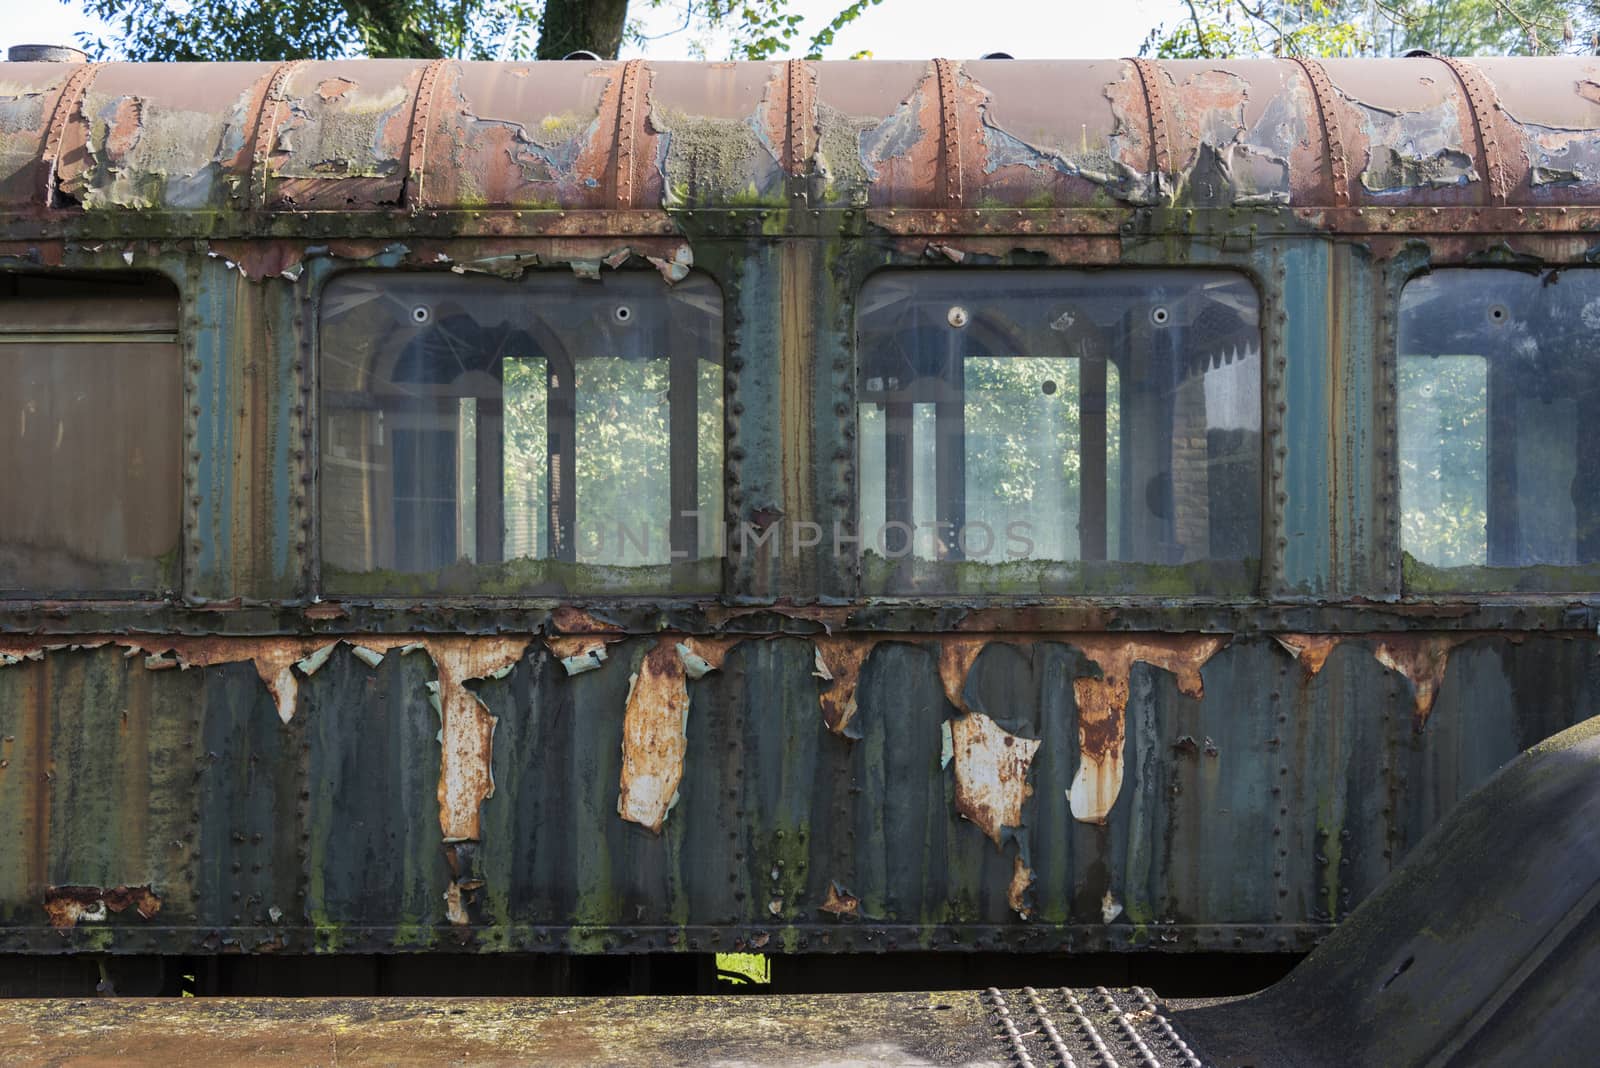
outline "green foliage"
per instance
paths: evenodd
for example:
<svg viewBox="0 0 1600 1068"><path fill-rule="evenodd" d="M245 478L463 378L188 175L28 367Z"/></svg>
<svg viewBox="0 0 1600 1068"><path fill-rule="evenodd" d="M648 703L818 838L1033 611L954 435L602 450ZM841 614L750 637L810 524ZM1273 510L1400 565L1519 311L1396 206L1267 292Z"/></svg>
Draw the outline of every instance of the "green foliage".
<svg viewBox="0 0 1600 1068"><path fill-rule="evenodd" d="M446 5L417 0L80 0L86 12L114 27L109 39L85 35L80 41L94 58L140 61L179 61L280 60L350 56L434 58L445 56L473 59L522 58L531 55L541 5L527 0L460 0Z"/></svg>
<svg viewBox="0 0 1600 1068"><path fill-rule="evenodd" d="M588 0L347 0L63 0L113 27L109 36L81 35L80 42L93 58L141 61L278 61L303 58L386 57L520 60L533 57L547 2L571 8ZM839 30L883 0L853 0L808 40L804 35L804 16L791 9L791 0L650 0L650 8L676 7L683 12L682 24L665 35L647 36L636 22L628 27L627 38L645 50L652 39L694 29L727 33L730 58L757 60L793 53L803 45L806 58L820 58ZM562 41L563 53L585 47L603 55L612 50L594 41Z"/></svg>
<svg viewBox="0 0 1600 1068"><path fill-rule="evenodd" d="M1419 560L1438 567L1481 565L1487 558L1487 361L1481 356L1401 357L1397 370L1398 377L1402 506L1402 545Z"/></svg>
<svg viewBox="0 0 1600 1068"><path fill-rule="evenodd" d="M1301 56L1305 57L1396 56L1418 49L1441 55L1537 55L1600 50L1600 20L1589 0L1256 0L1185 0L1184 18L1152 30L1140 53L1161 58L1218 58L1238 56Z"/></svg>

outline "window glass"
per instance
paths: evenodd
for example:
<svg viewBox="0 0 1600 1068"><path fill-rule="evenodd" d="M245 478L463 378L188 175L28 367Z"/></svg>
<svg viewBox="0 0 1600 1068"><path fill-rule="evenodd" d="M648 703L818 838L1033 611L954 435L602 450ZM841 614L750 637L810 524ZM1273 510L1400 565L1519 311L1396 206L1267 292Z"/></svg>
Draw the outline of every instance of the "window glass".
<svg viewBox="0 0 1600 1068"><path fill-rule="evenodd" d="M1593 435L1579 434L1584 413L1600 413L1600 379L1594 366L1594 339L1600 329L1600 274L1585 270L1541 273L1461 269L1436 272L1410 282L1402 293L1397 374L1402 547L1407 592L1586 590L1600 587L1600 457Z"/></svg>
<svg viewBox="0 0 1600 1068"><path fill-rule="evenodd" d="M669 288L656 274L609 274L602 282L551 273L510 281L486 277L357 274L335 279L325 294L321 324L323 586L330 592L384 594L710 593L721 589L723 424L720 295L709 280L696 275Z"/></svg>
<svg viewBox="0 0 1600 1068"><path fill-rule="evenodd" d="M866 593L966 592L1247 594L1255 589L1260 532L1260 339L1255 292L1245 279L1225 272L886 272L868 281L860 303L859 464L862 577Z"/></svg>
<svg viewBox="0 0 1600 1068"><path fill-rule="evenodd" d="M0 592L54 595L130 595L166 592L176 587L181 520L182 375L178 337L179 295L166 280L143 275L37 276L0 274L0 431L5 443L0 471Z"/></svg>

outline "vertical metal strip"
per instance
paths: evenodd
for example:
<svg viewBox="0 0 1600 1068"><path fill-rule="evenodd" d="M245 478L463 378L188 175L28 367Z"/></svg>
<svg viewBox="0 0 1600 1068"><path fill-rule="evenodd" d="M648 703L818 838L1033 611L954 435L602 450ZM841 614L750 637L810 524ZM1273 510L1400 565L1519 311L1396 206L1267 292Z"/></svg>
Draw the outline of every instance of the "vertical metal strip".
<svg viewBox="0 0 1600 1068"><path fill-rule="evenodd" d="M291 74L303 65L304 61L289 61L279 65L270 76L266 93L263 98L252 135L253 159L250 194L248 203L251 208L265 208L267 203L268 185L268 165L278 123L278 111L284 100L284 87Z"/></svg>
<svg viewBox="0 0 1600 1068"><path fill-rule="evenodd" d="M625 210L633 207L636 162L635 158L639 116L643 60L635 59L626 62L622 71L618 107L617 136L617 157L615 179L615 208Z"/></svg>
<svg viewBox="0 0 1600 1068"><path fill-rule="evenodd" d="M808 169L815 151L812 135L816 124L816 88L814 68L806 60L792 60L787 62L787 124L784 166L790 175L801 175Z"/></svg>
<svg viewBox="0 0 1600 1068"><path fill-rule="evenodd" d="M1471 64L1457 58L1440 56L1439 60L1449 67L1465 93L1468 102L1488 189L1490 205L1497 207L1506 205L1509 189L1509 178L1506 171L1496 128L1495 115L1499 108L1497 96L1479 71Z"/></svg>
<svg viewBox="0 0 1600 1068"><path fill-rule="evenodd" d="M940 154L942 181L941 200L944 205L959 208L963 203L963 180L959 116L956 99L958 74L955 63L947 59L935 59L935 66L940 108L941 142Z"/></svg>
<svg viewBox="0 0 1600 1068"><path fill-rule="evenodd" d="M1132 60L1140 80L1145 98L1150 124L1152 169L1161 186L1165 186L1167 177L1171 172L1170 142L1164 104L1159 85L1161 72L1153 61L1137 58Z"/></svg>
<svg viewBox="0 0 1600 1068"><path fill-rule="evenodd" d="M41 202L51 208L62 206L57 195L57 181L60 162L59 157L67 126L73 114L80 112L92 80L104 64L95 63L82 66L75 70L63 86L51 118L43 153L43 177L44 187L41 191Z"/></svg>
<svg viewBox="0 0 1600 1068"><path fill-rule="evenodd" d="M425 67L419 82L410 120L407 151L406 182L402 193L401 202L410 206L414 212L424 205L424 181L428 135L440 71L450 59L435 59Z"/></svg>
<svg viewBox="0 0 1600 1068"><path fill-rule="evenodd" d="M1300 58L1295 60L1305 72L1311 86L1313 99L1323 131L1325 152L1331 184L1334 207L1347 207L1350 202L1349 163L1335 105L1335 90L1322 65L1313 59Z"/></svg>

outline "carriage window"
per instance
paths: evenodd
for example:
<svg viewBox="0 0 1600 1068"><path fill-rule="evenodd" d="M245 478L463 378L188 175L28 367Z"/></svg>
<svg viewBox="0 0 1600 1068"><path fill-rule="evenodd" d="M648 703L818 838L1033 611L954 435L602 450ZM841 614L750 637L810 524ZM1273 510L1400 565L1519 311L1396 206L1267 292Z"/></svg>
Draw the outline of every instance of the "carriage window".
<svg viewBox="0 0 1600 1068"><path fill-rule="evenodd" d="M0 275L0 432L5 443L0 471L0 596L17 594L122 596L159 593L175 587L181 519L182 373L178 339L179 295L165 279L142 275L60 276Z"/></svg>
<svg viewBox="0 0 1600 1068"><path fill-rule="evenodd" d="M696 275L669 288L656 274L616 273L596 282L553 272L508 281L487 277L358 274L335 280L324 295L321 325L321 491L323 586L332 593L384 595L415 594L709 593L721 589L723 408L720 294L709 280Z"/></svg>
<svg viewBox="0 0 1600 1068"><path fill-rule="evenodd" d="M1600 330L1600 272L1579 270L1530 274L1512 270L1442 270L1409 283L1402 293L1397 374L1403 575L1406 592L1600 590L1600 439L1582 428L1600 415L1600 379L1594 341Z"/></svg>
<svg viewBox="0 0 1600 1068"><path fill-rule="evenodd" d="M1256 589L1260 531L1260 335L1255 292L1244 278L1225 272L891 272L871 278L860 299L858 425L862 580L866 593L970 592L1246 594Z"/></svg>

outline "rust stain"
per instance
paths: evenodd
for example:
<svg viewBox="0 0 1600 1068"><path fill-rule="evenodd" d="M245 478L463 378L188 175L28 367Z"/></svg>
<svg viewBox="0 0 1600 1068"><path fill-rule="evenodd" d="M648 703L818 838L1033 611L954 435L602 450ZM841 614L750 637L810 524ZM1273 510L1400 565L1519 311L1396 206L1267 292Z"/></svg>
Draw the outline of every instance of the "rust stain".
<svg viewBox="0 0 1600 1068"><path fill-rule="evenodd" d="M816 665L813 675L824 683L818 699L823 720L829 731L842 736L857 737L850 729L857 710L856 692L862 667L879 639L871 637L822 636L814 639Z"/></svg>
<svg viewBox="0 0 1600 1068"><path fill-rule="evenodd" d="M618 814L624 819L659 833L670 810L676 802L683 775L687 744L686 729L689 706L688 681L720 667L727 650L743 639L709 639L663 635L649 651L631 678L624 719Z"/></svg>
<svg viewBox="0 0 1600 1068"><path fill-rule="evenodd" d="M1329 655L1340 644L1342 637L1333 635L1281 634L1276 636L1276 640L1281 647L1297 659L1309 678L1314 678L1322 669Z"/></svg>
<svg viewBox="0 0 1600 1068"><path fill-rule="evenodd" d="M72 928L81 922L105 922L109 913L120 913L132 908L141 919L148 920L160 911L163 902L149 885L131 886L121 885L111 888L68 885L48 887L42 904L52 927L62 929Z"/></svg>
<svg viewBox="0 0 1600 1068"><path fill-rule="evenodd" d="M356 87L356 83L346 78L340 77L332 77L324 80L317 85L316 90L318 96L325 102L337 99Z"/></svg>
<svg viewBox="0 0 1600 1068"><path fill-rule="evenodd" d="M554 632L565 634L615 633L621 630L617 625L593 614L570 605L561 605L553 611L550 618L551 628Z"/></svg>
<svg viewBox="0 0 1600 1068"><path fill-rule="evenodd" d="M1032 910L1027 899L1030 894L1036 873L1027 866L1020 854L1014 858L1013 876L1008 886L1008 902L1011 909L1024 919L1031 917Z"/></svg>
<svg viewBox="0 0 1600 1068"><path fill-rule="evenodd" d="M827 895L820 909L837 917L855 917L859 916L860 900L844 888L836 881L830 881Z"/></svg>
<svg viewBox="0 0 1600 1068"><path fill-rule="evenodd" d="M1200 668L1227 643L1227 637L1208 635L1149 635L1131 639L1111 636L1074 636L1070 642L1101 667L1101 678L1079 677L1072 680L1078 709L1080 763L1068 793L1069 804L1075 818L1084 823L1103 823L1119 795L1123 777L1123 754L1130 671L1134 663L1143 662L1175 674L1180 692L1197 699L1204 695Z"/></svg>
<svg viewBox="0 0 1600 1068"><path fill-rule="evenodd" d="M978 826L997 846L1001 846L1004 830L1021 826L1022 806L1033 791L1027 781L1033 757L1042 742L1010 734L983 713L969 712L948 722L956 787L955 805L960 815Z"/></svg>
<svg viewBox="0 0 1600 1068"><path fill-rule="evenodd" d="M940 642L938 652L938 671L948 701L964 713L971 713L964 701L963 693L967 677L980 652L992 639L988 637L953 637Z"/></svg>
<svg viewBox="0 0 1600 1068"><path fill-rule="evenodd" d="M1430 635L1392 635L1377 643L1373 656L1382 664L1403 676L1412 685L1414 696L1413 728L1418 734L1423 731L1443 680L1449 654L1455 647L1471 639L1472 635L1460 634L1434 634Z"/></svg>

